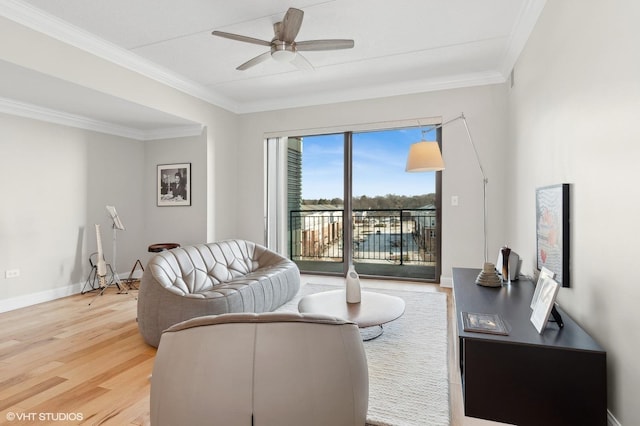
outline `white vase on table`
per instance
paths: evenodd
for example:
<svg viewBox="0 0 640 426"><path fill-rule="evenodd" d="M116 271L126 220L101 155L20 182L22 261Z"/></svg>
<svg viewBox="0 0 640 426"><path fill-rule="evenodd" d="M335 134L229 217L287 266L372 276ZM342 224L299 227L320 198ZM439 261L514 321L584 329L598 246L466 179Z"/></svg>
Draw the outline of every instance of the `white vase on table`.
<svg viewBox="0 0 640 426"><path fill-rule="evenodd" d="M346 280L346 301L353 304L361 302L361 290L359 277L353 265L350 265L348 269Z"/></svg>

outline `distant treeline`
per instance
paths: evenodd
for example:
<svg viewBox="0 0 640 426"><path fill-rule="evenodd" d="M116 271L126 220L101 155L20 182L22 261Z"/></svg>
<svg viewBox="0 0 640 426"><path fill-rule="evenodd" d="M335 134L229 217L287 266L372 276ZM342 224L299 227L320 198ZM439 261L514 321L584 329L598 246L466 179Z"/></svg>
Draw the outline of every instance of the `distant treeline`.
<svg viewBox="0 0 640 426"><path fill-rule="evenodd" d="M428 205L435 205L435 194L431 193L421 195L409 196L390 194L382 196L369 197L365 195L358 197L354 197L353 204L353 209L357 210L366 209L376 210L377 209L411 209L424 207ZM319 199L303 200L303 205L324 205L343 206L344 202L342 198L324 199Z"/></svg>

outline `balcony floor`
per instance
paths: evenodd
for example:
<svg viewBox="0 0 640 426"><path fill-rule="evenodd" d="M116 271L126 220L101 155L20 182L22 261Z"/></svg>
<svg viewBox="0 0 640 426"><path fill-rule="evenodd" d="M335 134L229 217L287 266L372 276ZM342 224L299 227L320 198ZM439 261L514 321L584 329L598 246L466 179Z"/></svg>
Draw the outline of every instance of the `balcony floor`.
<svg viewBox="0 0 640 426"><path fill-rule="evenodd" d="M435 266L426 265L406 264L373 263L355 262L354 265L356 270L360 276L384 277L425 281L437 283L440 277L436 277ZM295 262L301 271L305 273L330 274L343 275L343 262L314 261L304 261L296 260Z"/></svg>

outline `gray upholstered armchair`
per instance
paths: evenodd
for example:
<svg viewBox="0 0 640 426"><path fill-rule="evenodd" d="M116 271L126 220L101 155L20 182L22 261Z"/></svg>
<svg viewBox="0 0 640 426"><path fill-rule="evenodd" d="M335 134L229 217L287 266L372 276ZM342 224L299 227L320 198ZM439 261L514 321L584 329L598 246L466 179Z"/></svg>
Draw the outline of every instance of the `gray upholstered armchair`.
<svg viewBox="0 0 640 426"><path fill-rule="evenodd" d="M365 424L368 405L368 369L362 341L357 325L334 317L289 313L267 313L263 314L230 314L197 318L175 325L163 333L155 361L151 382L150 415L152 425L263 426L361 426Z"/></svg>
<svg viewBox="0 0 640 426"><path fill-rule="evenodd" d="M300 275L297 266L290 260L258 244L244 240L228 240L212 243L181 247L161 252L150 259L143 273L138 296L138 327L146 342L157 347L162 331L177 323L200 316L237 312L268 312L276 309L294 297L300 288Z"/></svg>

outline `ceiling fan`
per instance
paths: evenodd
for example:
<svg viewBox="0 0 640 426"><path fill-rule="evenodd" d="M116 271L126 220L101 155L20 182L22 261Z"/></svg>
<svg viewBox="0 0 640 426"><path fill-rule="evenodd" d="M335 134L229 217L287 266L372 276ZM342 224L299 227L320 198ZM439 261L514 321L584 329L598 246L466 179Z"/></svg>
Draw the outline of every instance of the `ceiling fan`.
<svg viewBox="0 0 640 426"><path fill-rule="evenodd" d="M236 69L241 71L245 70L265 61L271 57L280 62L290 62L301 69L313 69L311 63L298 52L303 51L318 51L348 49L354 47L354 41L347 39L329 39L302 41L296 42L295 40L303 21L304 11L293 8L289 8L282 21L274 24L274 37L271 41L267 41L246 36L219 31L213 31L212 35L239 41L270 47L270 51L261 54L240 65Z"/></svg>

